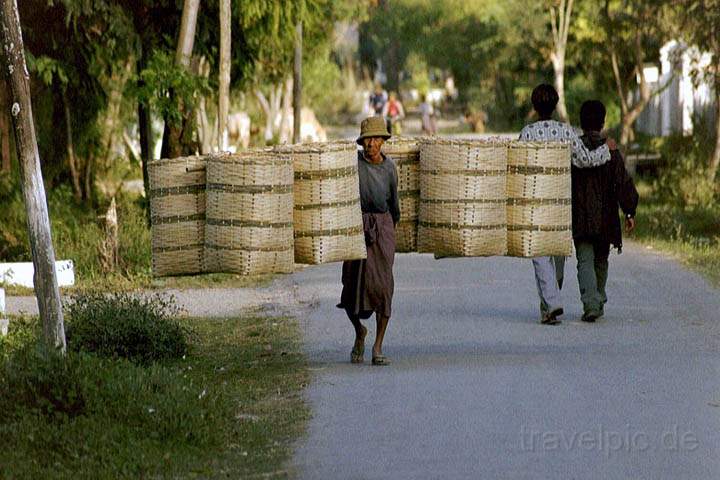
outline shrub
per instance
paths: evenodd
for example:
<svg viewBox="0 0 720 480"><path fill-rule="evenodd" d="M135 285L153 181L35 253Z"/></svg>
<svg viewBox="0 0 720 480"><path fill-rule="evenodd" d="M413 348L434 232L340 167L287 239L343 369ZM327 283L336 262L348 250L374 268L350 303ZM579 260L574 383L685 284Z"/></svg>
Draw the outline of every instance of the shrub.
<svg viewBox="0 0 720 480"><path fill-rule="evenodd" d="M69 348L75 351L91 352L102 356L126 358L141 364L148 364L161 359L179 358L188 353L188 342L189 330L178 322L176 318L180 311L172 297L164 297L158 294L148 296L123 292L106 294L96 292L75 295L66 306L67 318L66 334Z"/></svg>

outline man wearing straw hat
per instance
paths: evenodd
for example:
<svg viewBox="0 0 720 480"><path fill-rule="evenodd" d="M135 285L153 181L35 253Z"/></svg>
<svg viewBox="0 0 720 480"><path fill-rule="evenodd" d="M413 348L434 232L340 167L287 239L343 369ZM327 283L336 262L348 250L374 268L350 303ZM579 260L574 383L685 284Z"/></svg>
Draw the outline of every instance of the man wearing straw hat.
<svg viewBox="0 0 720 480"><path fill-rule="evenodd" d="M344 308L355 329L356 337L351 356L351 363L362 363L364 359L364 341L368 330L359 322L375 313L377 326L376 337L372 354L372 365L389 365L389 359L383 355L382 344L391 313L391 307L394 288L393 268L395 248L395 227L400 217L398 194L398 174L394 162L380 151L384 141L390 137L384 119L379 116L366 118L361 124L361 133L357 141L364 149L358 152L358 169L361 206L367 251L367 260L344 261L342 271L343 288L339 308Z"/></svg>
<svg viewBox="0 0 720 480"><path fill-rule="evenodd" d="M570 125L553 120L552 116L559 99L557 92L550 84L540 84L533 90L531 98L534 110L538 113L539 120L524 127L520 134L520 141L540 141L565 142L571 144L571 159L572 165L578 168L587 168L599 166L608 162L611 157L608 146L616 149L615 141L608 139L607 144L591 151L582 142L575 131ZM563 285L565 257L559 256L534 257L533 263L537 288L540 299L541 323L547 325L553 325L561 323L558 317L563 314L563 305L560 291Z"/></svg>

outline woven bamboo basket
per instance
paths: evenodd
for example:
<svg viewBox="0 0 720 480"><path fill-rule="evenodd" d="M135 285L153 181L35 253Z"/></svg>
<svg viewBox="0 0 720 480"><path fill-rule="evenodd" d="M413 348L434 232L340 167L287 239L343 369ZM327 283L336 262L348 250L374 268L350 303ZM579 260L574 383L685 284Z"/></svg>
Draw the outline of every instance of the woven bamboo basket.
<svg viewBox="0 0 720 480"><path fill-rule="evenodd" d="M289 155L294 167L294 212L293 216L295 245L295 262L307 264L319 264L331 262L366 258L366 252L360 203L356 144L349 142L338 142L334 143L304 144L276 148L278 152Z"/></svg>
<svg viewBox="0 0 720 480"><path fill-rule="evenodd" d="M508 202L507 206L508 228L508 255L520 257L533 257L553 255L560 256L572 255L571 167L570 158L570 148L567 144L540 142L512 142L508 149L508 175L507 182Z"/></svg>
<svg viewBox="0 0 720 480"><path fill-rule="evenodd" d="M420 194L418 240L418 252L432 252L439 256L481 256L506 255L507 249L506 194L507 142L500 139L476 140L449 140L432 138L422 143L420 158Z"/></svg>
<svg viewBox="0 0 720 480"><path fill-rule="evenodd" d="M251 150L236 154L223 154L210 156L207 166L207 215L205 237L205 255L206 269L211 272L226 272L250 275L269 273L291 273L294 269L294 247L292 222L293 208L293 172L290 158L265 150Z"/></svg>
<svg viewBox="0 0 720 480"><path fill-rule="evenodd" d="M152 232L152 267L154 276L163 276L200 273L204 271L203 251L206 203L206 157L186 157L173 159L163 159L150 162L148 166L150 208Z"/></svg>
<svg viewBox="0 0 720 480"><path fill-rule="evenodd" d="M419 212L420 188L419 181L420 159L420 140L409 137L394 137L383 145L383 152L396 163L398 174L398 191L400 202L400 220L396 228L396 252L417 252L417 228Z"/></svg>

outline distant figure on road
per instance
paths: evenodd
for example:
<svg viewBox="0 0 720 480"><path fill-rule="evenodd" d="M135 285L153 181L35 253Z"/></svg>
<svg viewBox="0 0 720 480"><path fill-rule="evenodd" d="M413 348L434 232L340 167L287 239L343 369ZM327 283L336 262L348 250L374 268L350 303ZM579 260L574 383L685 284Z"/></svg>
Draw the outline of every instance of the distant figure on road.
<svg viewBox="0 0 720 480"><path fill-rule="evenodd" d="M351 363L364 363L364 341L368 330L359 322L375 313L377 327L372 356L372 365L389 365L389 360L383 355L382 346L385 332L390 318L394 286L393 270L395 247L395 227L400 217L398 193L398 176L395 163L380 151L384 142L389 137L383 117L375 116L362 121L361 133L356 142L364 147L358 154L358 166L361 206L367 253L367 260L344 261L342 269L342 288L341 301L337 306L344 309L355 329L356 337L351 353Z"/></svg>
<svg viewBox="0 0 720 480"><path fill-rule="evenodd" d="M419 107L421 118L422 132L426 135L435 135L437 132L437 128L435 111L433 105L428 100L427 95L423 93L421 99L421 103Z"/></svg>
<svg viewBox="0 0 720 480"><path fill-rule="evenodd" d="M625 216L625 227L628 234L635 229L635 213L637 208L639 197L633 181L626 170L621 152L612 149L610 161L601 166L590 168L582 168L572 167L572 195L573 235L577 259L578 280L584 312L581 321L592 322L604 315L604 306L607 301L605 287L608 274L608 259L611 246L622 251L622 235L618 212L620 206ZM586 147L593 150L604 145L605 141L601 133L604 127L606 109L600 101L590 100L583 103L580 113L580 123L584 133L581 139Z"/></svg>
<svg viewBox="0 0 720 480"><path fill-rule="evenodd" d="M557 92L551 85L541 84L533 90L531 98L533 106L539 117L538 121L524 127L520 134L520 141L557 141L570 143L572 148L571 154L572 164L579 168L585 168L603 165L610 160L609 144L613 149L617 148L613 139L608 139L607 145L603 145L591 151L586 147L570 125L558 122L551 118L559 99ZM547 325L553 325L561 323L558 317L564 313L560 291L563 284L565 257L558 256L534 257L533 263L540 302L541 323Z"/></svg>
<svg viewBox="0 0 720 480"><path fill-rule="evenodd" d="M405 112L402 103L397 98L395 92L390 92L389 98L382 111L382 116L387 119L388 132L392 135L401 135L401 125L400 121L405 117Z"/></svg>
<svg viewBox="0 0 720 480"><path fill-rule="evenodd" d="M374 92L370 96L369 100L372 107L376 115L380 116L383 112L384 107L388 100L388 96L386 91L382 87L379 83L376 83Z"/></svg>

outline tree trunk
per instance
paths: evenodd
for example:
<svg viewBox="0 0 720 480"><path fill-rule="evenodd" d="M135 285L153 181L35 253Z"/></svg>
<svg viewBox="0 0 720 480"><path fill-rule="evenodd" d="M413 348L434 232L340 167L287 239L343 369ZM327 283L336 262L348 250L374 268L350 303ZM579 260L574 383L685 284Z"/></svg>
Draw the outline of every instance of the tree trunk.
<svg viewBox="0 0 720 480"><path fill-rule="evenodd" d="M279 135L280 143L288 143L291 139L294 143L298 143L294 138L294 111L293 107L294 93L293 87L294 83L292 78L289 77L284 83L284 91L282 101L281 117ZM291 125L291 115L293 115L293 125Z"/></svg>
<svg viewBox="0 0 720 480"><path fill-rule="evenodd" d="M165 158L173 158L194 153L195 145L192 140L193 132L194 115L190 105L178 105L182 118L179 123L173 122L166 118L165 123L161 156ZM199 0L185 0L183 10L176 54L176 64L188 69L193 48L199 5ZM176 98L171 91L170 93L171 98Z"/></svg>
<svg viewBox="0 0 720 480"><path fill-rule="evenodd" d="M2 156L2 160L0 168L0 172L10 172L11 170L10 136L10 129L5 106L3 103L3 107L0 111L0 153Z"/></svg>
<svg viewBox="0 0 720 480"><path fill-rule="evenodd" d="M4 64L2 69L6 74L10 95L11 111L15 136L15 141L20 168L22 188L27 214L27 224L34 268L34 287L37 299L45 343L49 346L65 352L66 346L62 306L55 269L55 256L52 242L50 224L33 119L29 83L29 76L26 64L20 23L16 0L3 0L0 4L0 38L2 46Z"/></svg>
<svg viewBox="0 0 720 480"><path fill-rule="evenodd" d="M74 150L74 146L72 130L72 120L70 110L69 102L67 98L67 94L65 88L63 88L61 93L63 102L66 126L66 137L68 160L69 166L71 173L74 197L76 201L81 202L83 194L80 182L80 175L77 166L77 161Z"/></svg>
<svg viewBox="0 0 720 480"><path fill-rule="evenodd" d="M219 88L218 97L219 101L218 116L218 146L220 151L224 151L228 149L228 127L230 75L231 59L231 4L230 0L220 0L220 54L219 77Z"/></svg>
<svg viewBox="0 0 720 480"><path fill-rule="evenodd" d="M708 177L711 181L715 181L720 164L720 81L715 81L715 97L716 117L715 121L716 131L716 142L713 154L710 161L708 172Z"/></svg>
<svg viewBox="0 0 720 480"><path fill-rule="evenodd" d="M557 109L560 119L564 122L569 122L569 117L567 111L565 100L564 83L564 72L566 48L574 0L561 0L557 12L554 6L550 6L552 36L554 49L551 53L551 61L553 65L555 81L555 85L559 98Z"/></svg>
<svg viewBox="0 0 720 480"><path fill-rule="evenodd" d="M118 227L118 222L116 204L115 198L113 197L110 205L104 217L103 216L105 238L99 249L100 263L104 272L108 273L116 270L119 262L119 250Z"/></svg>
<svg viewBox="0 0 720 480"><path fill-rule="evenodd" d="M296 26L295 39L294 64L293 75L293 143L301 143L301 125L302 121L301 117L302 103L302 54L303 48L302 44L303 36L303 27L302 22L298 22Z"/></svg>

